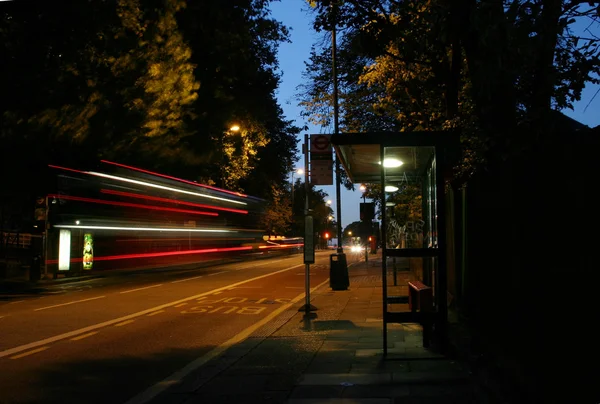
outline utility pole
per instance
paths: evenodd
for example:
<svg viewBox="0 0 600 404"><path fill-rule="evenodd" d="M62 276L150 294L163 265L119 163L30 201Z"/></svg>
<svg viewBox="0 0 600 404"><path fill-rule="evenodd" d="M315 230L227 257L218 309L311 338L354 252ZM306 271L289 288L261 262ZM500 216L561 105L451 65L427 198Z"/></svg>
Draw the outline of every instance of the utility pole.
<svg viewBox="0 0 600 404"><path fill-rule="evenodd" d="M337 253L331 256L330 269L330 284L333 290L346 290L349 286L349 280L347 263L342 244L341 196L341 170L339 158L336 152L335 165L336 189L337 230ZM332 21L332 68L333 90L334 124L334 135L339 135L339 114L338 91L338 85L336 61L337 46L336 41L336 34L337 10L332 2Z"/></svg>
<svg viewBox="0 0 600 404"><path fill-rule="evenodd" d="M334 134L339 135L339 114L338 91L338 85L336 63L336 51L337 47L336 40L336 15L334 10L333 18L332 37L332 65L333 87L334 119ZM338 245L337 250L337 254L343 254L343 249L341 241L342 234L341 233L341 200L340 196L341 192L341 182L340 173L341 171L339 158L336 153L335 164L336 186L336 199L337 221L338 225L337 232Z"/></svg>

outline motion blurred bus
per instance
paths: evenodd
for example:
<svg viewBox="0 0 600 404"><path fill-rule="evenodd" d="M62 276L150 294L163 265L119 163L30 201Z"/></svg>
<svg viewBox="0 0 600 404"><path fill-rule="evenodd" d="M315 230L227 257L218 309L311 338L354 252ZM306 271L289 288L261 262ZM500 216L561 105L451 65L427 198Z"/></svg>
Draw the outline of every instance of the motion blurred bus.
<svg viewBox="0 0 600 404"><path fill-rule="evenodd" d="M105 270L172 266L227 259L261 256L269 245L264 239L264 232L259 223L267 202L262 199L102 159L99 169L87 170L51 165L56 174L56 191L47 195L48 217L46 248L46 264L50 273L86 270ZM283 251L285 242L278 248Z"/></svg>

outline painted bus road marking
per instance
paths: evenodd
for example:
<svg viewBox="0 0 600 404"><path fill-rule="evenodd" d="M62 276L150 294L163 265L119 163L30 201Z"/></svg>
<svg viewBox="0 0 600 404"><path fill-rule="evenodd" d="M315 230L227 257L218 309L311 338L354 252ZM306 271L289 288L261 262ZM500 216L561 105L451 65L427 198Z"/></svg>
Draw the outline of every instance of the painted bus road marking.
<svg viewBox="0 0 600 404"><path fill-rule="evenodd" d="M121 322L113 325L116 327L118 327L126 325L134 322L136 320L128 320Z"/></svg>
<svg viewBox="0 0 600 404"><path fill-rule="evenodd" d="M42 347L29 351L25 352L21 354L10 357L10 359L17 359L28 356L47 350L50 347L48 346L44 346L46 347Z"/></svg>
<svg viewBox="0 0 600 404"><path fill-rule="evenodd" d="M162 286L162 284L156 284L158 285L146 286L148 287L138 288L134 289L120 292L120 294L130 293L133 292L137 291L144 290L157 287Z"/></svg>
<svg viewBox="0 0 600 404"><path fill-rule="evenodd" d="M216 307L209 305L205 306L198 306L190 308L190 310L185 310L181 312L183 314L216 313L220 312L224 314L231 314L233 313L238 314L251 315L255 315L259 314L267 308L265 307L241 306L220 306Z"/></svg>
<svg viewBox="0 0 600 404"><path fill-rule="evenodd" d="M263 305L268 304L278 304L282 305L289 304L292 299L288 298L280 298L272 299L266 298L254 299L246 297L225 297L218 299L209 299L205 296L196 300L203 305L201 305L192 307L187 310L180 311L183 314L197 314L204 313L211 314L215 313L230 314L242 314L246 315L250 314L255 315L259 314L267 308L263 306L254 306L241 305L245 303L250 304L259 304Z"/></svg>
<svg viewBox="0 0 600 404"><path fill-rule="evenodd" d="M78 337L71 338L71 341L76 341L89 337L98 333L99 332L95 331L89 333L77 336Z"/></svg>
<svg viewBox="0 0 600 404"><path fill-rule="evenodd" d="M196 300L201 303L208 303L212 304L219 303L225 303L238 304L248 302L259 304L275 304L273 303L286 304L292 300L288 298L277 298L273 299L265 298L261 298L257 300L251 298L245 297L225 297L218 299L210 299L206 296L199 298Z"/></svg>
<svg viewBox="0 0 600 404"><path fill-rule="evenodd" d="M99 296L95 297L81 300L68 302L66 303L49 306L36 309L33 310L35 311L39 311L48 309L53 308L60 307L73 304L84 302L105 298L107 296Z"/></svg>

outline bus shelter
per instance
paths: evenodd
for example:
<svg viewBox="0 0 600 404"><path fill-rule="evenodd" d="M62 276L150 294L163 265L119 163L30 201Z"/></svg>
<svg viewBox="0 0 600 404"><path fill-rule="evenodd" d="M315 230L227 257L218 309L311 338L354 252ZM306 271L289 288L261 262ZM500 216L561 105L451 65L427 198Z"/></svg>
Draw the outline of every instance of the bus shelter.
<svg viewBox="0 0 600 404"><path fill-rule="evenodd" d="M420 323L423 327L423 343L426 348L433 343L438 350L444 350L447 333L446 327L448 316L447 287L447 243L443 173L449 168L448 162L454 147L458 144L457 137L452 132L419 132L395 133L346 133L331 136L336 153L352 183L380 184L382 191L378 205L381 222L382 275L383 299L383 353L387 356L388 323Z"/></svg>

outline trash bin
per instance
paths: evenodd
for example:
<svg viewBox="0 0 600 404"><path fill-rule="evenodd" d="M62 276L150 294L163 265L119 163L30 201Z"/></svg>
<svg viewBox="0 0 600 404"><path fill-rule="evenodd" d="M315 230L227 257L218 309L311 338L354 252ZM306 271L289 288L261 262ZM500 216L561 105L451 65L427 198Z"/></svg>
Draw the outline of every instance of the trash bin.
<svg viewBox="0 0 600 404"><path fill-rule="evenodd" d="M346 257L347 256L343 253L330 254L330 287L334 290L347 290L349 286L349 278Z"/></svg>

